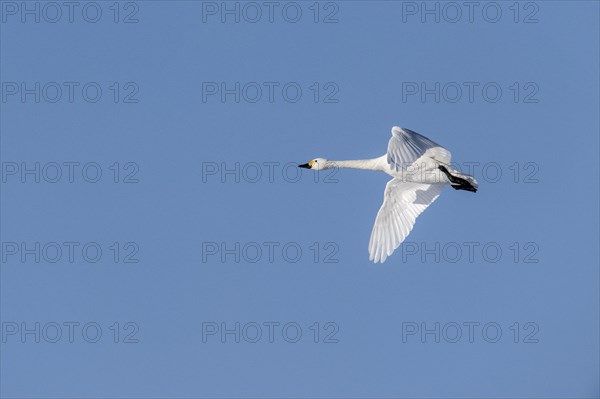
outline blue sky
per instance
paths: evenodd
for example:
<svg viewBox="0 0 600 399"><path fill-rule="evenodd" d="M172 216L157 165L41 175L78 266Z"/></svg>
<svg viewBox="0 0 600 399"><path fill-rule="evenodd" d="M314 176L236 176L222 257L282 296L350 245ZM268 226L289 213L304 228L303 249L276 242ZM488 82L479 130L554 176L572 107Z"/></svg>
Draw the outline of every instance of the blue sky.
<svg viewBox="0 0 600 399"><path fill-rule="evenodd" d="M599 145L599 5L596 1L478 2L471 9L462 3L363 1L256 3L176 1L99 2L73 5L1 1L0 6L1 154L1 395L8 398L125 397L483 397L597 397L599 393L598 151ZM420 217L407 241L382 265L368 262L367 244L388 176L371 172L347 170L316 175L293 166L321 156L333 160L370 158L384 154L392 125L408 127L447 147L461 170L471 167L481 186L477 194L449 189Z"/></svg>

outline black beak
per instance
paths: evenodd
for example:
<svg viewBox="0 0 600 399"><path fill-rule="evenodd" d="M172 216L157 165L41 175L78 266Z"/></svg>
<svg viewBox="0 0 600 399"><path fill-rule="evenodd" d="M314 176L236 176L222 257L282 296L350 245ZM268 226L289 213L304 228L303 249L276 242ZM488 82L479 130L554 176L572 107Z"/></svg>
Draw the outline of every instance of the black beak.
<svg viewBox="0 0 600 399"><path fill-rule="evenodd" d="M297 166L300 168L302 168L311 169L311 168L307 162L306 164L303 164Z"/></svg>

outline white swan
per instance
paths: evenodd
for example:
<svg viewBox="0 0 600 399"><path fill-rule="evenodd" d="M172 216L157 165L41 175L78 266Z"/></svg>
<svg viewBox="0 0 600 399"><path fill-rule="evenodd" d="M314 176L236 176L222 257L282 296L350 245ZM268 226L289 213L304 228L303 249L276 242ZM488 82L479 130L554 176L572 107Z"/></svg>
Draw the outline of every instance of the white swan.
<svg viewBox="0 0 600 399"><path fill-rule="evenodd" d="M386 185L383 203L377 215L370 239L369 248L370 260L383 263L406 238L414 226L416 219L440 194L445 184L449 184L455 189L476 192L478 184L474 177L460 173L450 167L451 152L427 138L413 131L394 126L392 130L392 137L389 142L387 154L377 158L364 160L332 161L322 158L317 158L298 167L316 170L323 170L333 168L349 168L382 171L393 177Z"/></svg>

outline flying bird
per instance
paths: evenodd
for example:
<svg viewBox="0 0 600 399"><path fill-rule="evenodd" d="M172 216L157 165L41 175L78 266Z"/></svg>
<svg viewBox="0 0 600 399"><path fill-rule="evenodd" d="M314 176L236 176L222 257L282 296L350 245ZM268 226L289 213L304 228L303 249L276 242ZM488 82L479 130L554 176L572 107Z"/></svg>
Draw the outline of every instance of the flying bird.
<svg viewBox="0 0 600 399"><path fill-rule="evenodd" d="M393 126L386 154L377 158L362 160L332 161L322 158L317 158L298 167L320 171L333 168L349 168L384 172L393 177L386 185L383 203L376 217L369 243L369 253L371 261L383 263L406 238L412 229L418 216L437 199L445 185L449 185L455 189L476 192L479 185L473 176L462 174L450 167L451 157L450 151L420 134L408 129Z"/></svg>

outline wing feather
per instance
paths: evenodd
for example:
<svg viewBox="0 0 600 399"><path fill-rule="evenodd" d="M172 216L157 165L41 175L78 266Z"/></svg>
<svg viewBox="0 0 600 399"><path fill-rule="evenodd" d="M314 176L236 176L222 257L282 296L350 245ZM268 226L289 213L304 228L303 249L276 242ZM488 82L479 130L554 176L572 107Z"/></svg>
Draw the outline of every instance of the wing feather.
<svg viewBox="0 0 600 399"><path fill-rule="evenodd" d="M394 126L392 129L392 136L388 143L387 160L388 164L396 171L405 170L422 156L426 155L448 165L451 159L451 153L443 147L429 139L411 130Z"/></svg>
<svg viewBox="0 0 600 399"><path fill-rule="evenodd" d="M414 225L417 218L429 205L435 201L440 194L444 186L443 184L431 184L407 182L403 182L399 179L394 178L387 183L384 195L384 201L377 215L372 232L369 245L370 260L383 263L404 240L408 236Z"/></svg>

